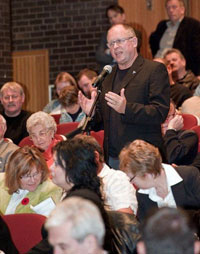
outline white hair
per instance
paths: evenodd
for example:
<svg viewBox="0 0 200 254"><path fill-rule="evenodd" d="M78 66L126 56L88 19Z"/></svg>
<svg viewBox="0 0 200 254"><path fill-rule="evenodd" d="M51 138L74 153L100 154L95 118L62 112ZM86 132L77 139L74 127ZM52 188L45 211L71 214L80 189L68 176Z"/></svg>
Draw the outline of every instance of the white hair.
<svg viewBox="0 0 200 254"><path fill-rule="evenodd" d="M34 127L38 125L42 125L43 126L47 129L54 131L54 133L56 133L57 127L55 120L52 116L47 113L42 111L38 111L38 112L32 114L27 120L26 124L27 130L29 134L30 135L32 127Z"/></svg>
<svg viewBox="0 0 200 254"><path fill-rule="evenodd" d="M81 242L89 235L95 236L99 245L102 246L104 239L105 232L105 228L104 223L99 210L95 204L88 200L78 197L72 197L66 199L61 203L57 205L50 215L45 224L45 227L48 229L62 225L64 223L69 222L72 224L71 231L71 236L78 241Z"/></svg>

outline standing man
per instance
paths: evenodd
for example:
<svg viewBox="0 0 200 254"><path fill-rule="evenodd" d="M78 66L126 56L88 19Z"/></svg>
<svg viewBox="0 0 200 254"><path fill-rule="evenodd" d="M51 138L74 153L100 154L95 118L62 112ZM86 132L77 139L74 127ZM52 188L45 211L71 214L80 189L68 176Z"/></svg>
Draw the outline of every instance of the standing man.
<svg viewBox="0 0 200 254"><path fill-rule="evenodd" d="M24 137L28 136L28 134L26 128L26 121L31 114L31 113L21 109L24 102L25 98L24 90L20 84L16 82L6 82L2 87L0 91L0 99L3 106L3 112L1 112L7 123L7 129L5 135L5 137L10 138L15 144L19 144L19 143Z"/></svg>
<svg viewBox="0 0 200 254"><path fill-rule="evenodd" d="M98 123L103 120L105 136L104 141L104 148L106 160L112 168L118 168L119 164L118 155L125 144L139 138L151 143L158 147L162 150L162 143L161 124L165 119L168 113L170 93L169 81L167 71L164 65L160 63L151 61L145 59L137 53L137 38L132 27L124 24L118 24L113 26L109 29L107 39L110 50L113 57L117 63L112 72L104 81L102 85L102 92L99 100L99 104L94 115L94 121ZM90 101L80 92L79 92L79 100L84 111L88 114L96 93L92 93Z"/></svg>
<svg viewBox="0 0 200 254"><path fill-rule="evenodd" d="M104 240L105 231L105 227L100 213L97 207L91 201L84 199L76 197L72 197L65 200L56 207L47 220L45 224L48 231L48 239L50 243L54 249L54 253L59 254L103 254L107 253L102 248Z"/></svg>
<svg viewBox="0 0 200 254"><path fill-rule="evenodd" d="M166 0L165 5L169 20L161 20L156 29L150 36L149 42L153 57L162 57L166 49L171 48L175 48L179 49L184 56L186 60L186 69L190 69L199 79L200 77L200 22L197 20L190 17L184 17L185 13L185 5L183 0Z"/></svg>
<svg viewBox="0 0 200 254"><path fill-rule="evenodd" d="M96 59L100 66L100 70L103 69L104 65L110 64L111 65L115 64L116 63L112 56L111 52L108 46L107 45L107 31L103 33L100 40L99 45L96 52ZM111 26L118 24L125 24L126 22L126 17L124 9L120 6L116 4L115 4L107 7L106 12L106 16ZM138 45L137 47L139 52L141 45L142 39L142 35L140 31L136 30L135 30L138 40Z"/></svg>

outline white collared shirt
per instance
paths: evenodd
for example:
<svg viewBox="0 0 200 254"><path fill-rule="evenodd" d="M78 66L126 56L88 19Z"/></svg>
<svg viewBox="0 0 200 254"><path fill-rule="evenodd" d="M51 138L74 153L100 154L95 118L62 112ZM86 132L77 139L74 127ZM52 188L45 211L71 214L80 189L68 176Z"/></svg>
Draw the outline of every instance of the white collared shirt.
<svg viewBox="0 0 200 254"><path fill-rule="evenodd" d="M149 189L140 189L139 188L138 193L147 194L152 201L156 202L159 208L162 207L172 207L176 208L177 207L176 204L171 188L171 186L175 185L183 180L174 168L170 165L166 164L162 164L164 170L166 175L167 180L168 192L167 196L164 199L157 195L156 190L154 187Z"/></svg>
<svg viewBox="0 0 200 254"><path fill-rule="evenodd" d="M101 192L102 190L102 195L104 199L105 208L109 210L118 210L124 208L128 208L130 207L134 212L134 214L136 214L138 205L137 206L136 192L135 188L133 186L130 182L129 179L125 173L119 170L112 169L110 168L104 163L101 171L98 175L102 180L103 184Z"/></svg>
<svg viewBox="0 0 200 254"><path fill-rule="evenodd" d="M10 200L5 212L5 214L14 214L17 207L20 203L25 197L29 191L27 190L19 189L17 192L13 193Z"/></svg>

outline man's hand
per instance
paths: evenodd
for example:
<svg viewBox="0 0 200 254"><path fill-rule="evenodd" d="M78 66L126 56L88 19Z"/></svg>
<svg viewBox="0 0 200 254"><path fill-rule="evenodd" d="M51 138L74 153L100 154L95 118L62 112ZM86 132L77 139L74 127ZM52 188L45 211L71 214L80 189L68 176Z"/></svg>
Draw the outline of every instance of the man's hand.
<svg viewBox="0 0 200 254"><path fill-rule="evenodd" d="M86 115L89 115L89 113L94 102L96 95L97 95L96 90L93 90L91 93L91 99L89 99L83 95L84 94L80 91L79 90L78 96L78 100L79 104L81 107L83 111ZM92 115L93 116L94 114L94 109Z"/></svg>
<svg viewBox="0 0 200 254"><path fill-rule="evenodd" d="M107 101L107 105L108 105L112 108L117 112L123 114L125 113L126 103L126 99L124 94L125 90L123 87L120 92L120 95L117 94L112 92L109 92L105 94L105 100Z"/></svg>
<svg viewBox="0 0 200 254"><path fill-rule="evenodd" d="M168 129L175 129L177 131L183 128L184 124L183 121L183 117L181 115L177 115L171 120L170 121L168 125Z"/></svg>

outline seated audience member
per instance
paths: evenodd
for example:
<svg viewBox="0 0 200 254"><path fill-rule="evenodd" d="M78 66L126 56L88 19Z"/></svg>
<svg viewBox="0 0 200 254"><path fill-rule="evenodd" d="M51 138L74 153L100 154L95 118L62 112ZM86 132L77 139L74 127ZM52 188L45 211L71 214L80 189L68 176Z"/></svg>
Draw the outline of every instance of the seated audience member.
<svg viewBox="0 0 200 254"><path fill-rule="evenodd" d="M172 77L175 83L182 85L188 88L194 93L195 90L200 83L200 80L195 76L191 70L186 70L186 60L182 53L177 49L172 48L167 50L164 55L164 59L169 63L172 68Z"/></svg>
<svg viewBox="0 0 200 254"><path fill-rule="evenodd" d="M32 139L34 146L38 148L41 152L47 163L48 167L50 167L53 161L52 154L52 147L56 145L59 142L64 139L64 136L55 136L57 128L56 122L55 121L53 117L47 113L40 111L33 114L28 118L27 123L27 130L31 139Z"/></svg>
<svg viewBox="0 0 200 254"><path fill-rule="evenodd" d="M135 140L123 149L120 154L120 169L127 173L131 183L138 187L136 194L138 203L138 209L137 216L140 222L144 219L150 209L157 207L161 207L165 206L170 207L181 207L189 211L193 216L193 210L200 210L200 175L197 168L190 166L181 166L174 168L170 165L166 164L162 164L160 154L157 148L150 144L142 140Z"/></svg>
<svg viewBox="0 0 200 254"><path fill-rule="evenodd" d="M0 117L0 172L6 171L5 170L5 168L10 156L11 156L12 153L19 148L17 145L13 144L13 142L9 139L4 138L4 135L6 131L7 125L6 127L6 122L3 116L1 114Z"/></svg>
<svg viewBox="0 0 200 254"><path fill-rule="evenodd" d="M78 88L74 86L67 86L61 90L59 97L59 99L61 106L61 115L59 121L59 123L74 122L79 122L85 117L85 113L82 110L79 104L78 99Z"/></svg>
<svg viewBox="0 0 200 254"><path fill-rule="evenodd" d="M166 66L168 72L170 87L170 97L174 102L176 106L176 108L179 108L185 100L191 97L192 97L192 93L189 88L177 83L173 80L172 73L172 66L163 58L154 58L154 62L155 61L162 63Z"/></svg>
<svg viewBox="0 0 200 254"><path fill-rule="evenodd" d="M115 61L111 55L110 49L107 46L107 31L101 35L101 36L99 44L96 51L96 60L97 62L100 66L100 70L102 70L104 66L104 65L111 64L111 65L115 64ZM125 24L126 22L126 17L124 9L120 6L116 4L115 4L108 6L106 9L106 16L111 26L118 24ZM137 49L139 53L140 49L142 42L142 35L140 31L134 28L138 42Z"/></svg>
<svg viewBox="0 0 200 254"><path fill-rule="evenodd" d="M3 253L8 254L18 254L18 252L13 242L10 234L9 229L4 221L0 215L0 253L3 254Z"/></svg>
<svg viewBox="0 0 200 254"><path fill-rule="evenodd" d="M196 133L192 130L182 130L183 126L183 118L179 113L178 115L174 104L171 100L170 105L170 109L167 117L165 121L161 126L162 126L162 130L165 148L166 150L167 160L169 164L173 163L177 165L188 165L192 164L197 154L198 150L198 137Z"/></svg>
<svg viewBox="0 0 200 254"><path fill-rule="evenodd" d="M62 192L61 188L55 186L49 178L48 180L49 172L46 163L40 152L36 148L25 146L15 151L11 156L6 169L6 172L0 174L0 212L3 214L26 213L36 213L41 214L47 216L54 207L56 203L60 200Z"/></svg>
<svg viewBox="0 0 200 254"><path fill-rule="evenodd" d="M54 210L46 221L45 226L48 231L48 239L54 250L54 253L86 254L105 254L105 251L103 249L103 245L105 233L105 228L103 220L100 212L98 208L95 204L88 200L76 197L71 197L59 204Z"/></svg>
<svg viewBox="0 0 200 254"><path fill-rule="evenodd" d="M180 109L182 114L191 114L197 117L198 119L198 123L200 126L200 96L191 96L193 97L189 98L183 102L182 107L181 105L181 109Z"/></svg>
<svg viewBox="0 0 200 254"><path fill-rule="evenodd" d="M77 84L74 78L69 73L65 72L60 72L57 76L55 81L56 93L59 98L59 96L61 91L64 87L72 85L73 86L77 87ZM60 113L60 102L59 102L58 98L51 101L44 107L43 111L47 113L51 113L53 110L55 115Z"/></svg>
<svg viewBox="0 0 200 254"><path fill-rule="evenodd" d="M155 211L146 219L141 228L142 239L138 242L137 247L138 254L200 254L200 243L195 236L195 230L191 224L186 214L182 210L178 210L173 208L162 208Z"/></svg>
<svg viewBox="0 0 200 254"><path fill-rule="evenodd" d="M136 214L137 210L137 202L135 193L135 189L129 181L128 177L122 171L109 168L109 166L105 164L104 159L103 151L101 147L94 137L85 135L76 135L75 139L83 140L84 145L81 149L85 150L86 152L91 150L95 153L94 161L90 158L86 161L89 165L96 162L98 169L98 175L102 181L102 195L104 199L105 208L108 210L113 210L121 212L132 213Z"/></svg>
<svg viewBox="0 0 200 254"><path fill-rule="evenodd" d="M24 102L25 98L24 90L23 89L21 85L16 82L6 82L2 87L0 91L0 98L4 109L1 113L5 119L7 124L7 129L5 133L5 137L10 139L16 144L18 144L24 137L28 136L28 134L26 128L26 122L31 113L22 109L22 106Z"/></svg>
<svg viewBox="0 0 200 254"><path fill-rule="evenodd" d="M186 60L187 67L185 68L192 70L195 75L200 75L200 49L199 45L200 37L200 24L199 20L189 17L185 16L186 10L185 6L186 0L166 0L162 2L165 6L168 17L168 19L161 20L158 24L155 30L150 34L149 39L150 46L152 53L153 57L163 57L165 51L169 48L175 48L180 50L184 56Z"/></svg>
<svg viewBox="0 0 200 254"><path fill-rule="evenodd" d="M92 85L97 77L97 74L94 70L86 68L84 69L83 69L78 73L77 78L78 86L83 93L83 94L89 98L90 98L91 94L91 92L95 89Z"/></svg>
<svg viewBox="0 0 200 254"><path fill-rule="evenodd" d="M106 250L111 250L111 245L110 241L111 237L110 228L108 217L105 211L101 195L100 186L100 180L97 174L97 165L95 162L95 156L93 149L87 150L87 151L81 148L84 147L84 142L80 140L72 139L67 140L59 142L53 149L53 156L54 162L51 168L52 181L57 185L63 189L64 193L63 198L67 199L70 197L77 196L92 201L100 209L106 228L106 235L105 242L104 246ZM44 248L48 252L44 252L50 254L53 252L49 244L45 238L42 241L28 252L30 254L43 253ZM88 158L90 158L94 163L88 166Z"/></svg>

